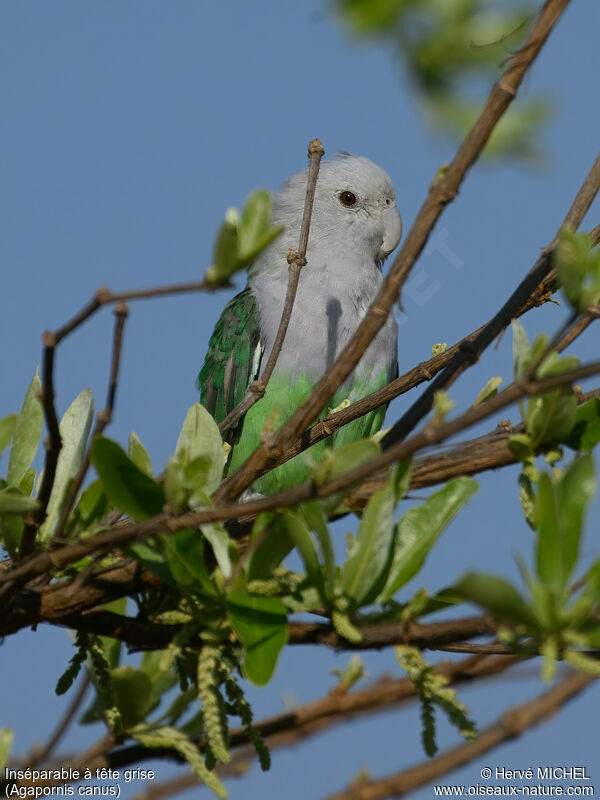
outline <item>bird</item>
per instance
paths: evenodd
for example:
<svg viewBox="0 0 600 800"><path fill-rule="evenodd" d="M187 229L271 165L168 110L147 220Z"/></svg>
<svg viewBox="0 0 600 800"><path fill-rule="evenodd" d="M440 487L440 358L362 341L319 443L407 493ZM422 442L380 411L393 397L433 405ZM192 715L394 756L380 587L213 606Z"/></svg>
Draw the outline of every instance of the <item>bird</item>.
<svg viewBox="0 0 600 800"><path fill-rule="evenodd" d="M305 400L348 343L382 285L382 264L400 242L402 227L394 187L388 174L370 159L342 152L321 163L314 200L305 264L301 270L296 296L284 343L264 395L225 437L232 447L227 468L231 475L260 443L263 429L277 430ZM218 423L241 401L250 383L258 377L270 353L280 320L288 283L288 249L298 242L306 192L308 170L290 176L273 198L272 223L284 226L284 233L272 242L249 267L247 286L226 305L210 339L205 360L197 379L201 402ZM315 464L322 460L325 447L335 447L373 435L381 428L386 408L381 407L339 429L331 436L255 480L251 488L254 494L269 495L307 480ZM382 387L397 376L397 324L391 313L355 368L330 401L332 409L347 401L353 402Z"/></svg>

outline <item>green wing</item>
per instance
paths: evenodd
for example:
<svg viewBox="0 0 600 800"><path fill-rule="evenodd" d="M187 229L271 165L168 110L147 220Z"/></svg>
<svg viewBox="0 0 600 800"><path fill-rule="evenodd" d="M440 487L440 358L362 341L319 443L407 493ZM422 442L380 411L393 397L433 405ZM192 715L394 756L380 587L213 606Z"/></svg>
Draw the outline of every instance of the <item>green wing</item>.
<svg viewBox="0 0 600 800"><path fill-rule="evenodd" d="M233 408L241 401L250 383L257 377L264 348L260 340L259 313L255 298L248 286L227 304L212 334L204 364L198 376L197 385L201 393L201 402L214 417L219 424ZM234 430L224 437L229 441L233 438Z"/></svg>

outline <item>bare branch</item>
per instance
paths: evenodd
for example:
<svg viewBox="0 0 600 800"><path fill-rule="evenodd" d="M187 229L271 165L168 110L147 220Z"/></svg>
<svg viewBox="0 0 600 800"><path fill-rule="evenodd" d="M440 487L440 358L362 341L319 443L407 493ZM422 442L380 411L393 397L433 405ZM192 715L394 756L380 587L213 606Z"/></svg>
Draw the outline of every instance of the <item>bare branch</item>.
<svg viewBox="0 0 600 800"><path fill-rule="evenodd" d="M56 343L51 333L45 333L44 340L41 399L49 438L45 441L46 455L42 483L37 496L39 506L25 525L20 545L19 556L22 560L32 553L37 533L46 516L47 508L55 478L56 468L62 444L54 400L55 395L53 377L54 356Z"/></svg>
<svg viewBox="0 0 600 800"><path fill-rule="evenodd" d="M260 378L251 384L240 402L225 418L219 425L219 429L223 434L239 421L255 403L263 397L281 351L289 324L297 291L301 269L306 263L306 254L315 193L321 159L324 154L324 147L318 138L309 142L308 155L310 160L304 209L299 241L298 251L289 250L288 254L289 274L286 295L279 325L270 355Z"/></svg>

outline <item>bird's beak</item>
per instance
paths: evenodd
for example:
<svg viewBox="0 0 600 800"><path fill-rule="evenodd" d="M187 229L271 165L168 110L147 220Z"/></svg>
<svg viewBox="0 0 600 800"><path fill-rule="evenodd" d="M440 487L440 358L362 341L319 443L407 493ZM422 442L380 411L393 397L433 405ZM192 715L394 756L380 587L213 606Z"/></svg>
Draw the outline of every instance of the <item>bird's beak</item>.
<svg viewBox="0 0 600 800"><path fill-rule="evenodd" d="M383 212L383 219L384 233L382 243L379 251L377 255L377 261L382 262L397 246L401 238L402 230L402 223L400 215L395 205L386 208Z"/></svg>

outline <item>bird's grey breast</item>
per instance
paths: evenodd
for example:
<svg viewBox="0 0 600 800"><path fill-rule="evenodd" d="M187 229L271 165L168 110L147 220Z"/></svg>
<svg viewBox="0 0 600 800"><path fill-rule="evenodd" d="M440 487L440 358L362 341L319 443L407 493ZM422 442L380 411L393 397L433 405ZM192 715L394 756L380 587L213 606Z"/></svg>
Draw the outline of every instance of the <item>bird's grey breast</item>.
<svg viewBox="0 0 600 800"><path fill-rule="evenodd" d="M316 382L330 367L351 338L381 286L382 276L375 264L357 264L345 263L341 269L314 257L302 270L288 330L277 364L277 371L286 372L292 381L304 373L311 384ZM281 317L288 281L287 269L276 274L260 273L252 277L251 286L257 299L260 316L261 338L267 355L271 351ZM397 345L397 324L391 315L365 353L347 384L355 377L366 380L375 379L385 368L389 378L395 374Z"/></svg>

